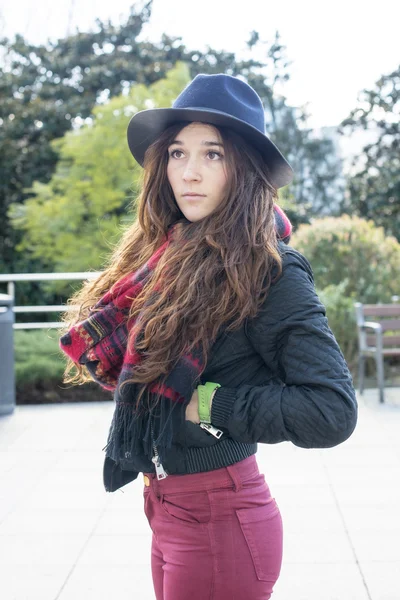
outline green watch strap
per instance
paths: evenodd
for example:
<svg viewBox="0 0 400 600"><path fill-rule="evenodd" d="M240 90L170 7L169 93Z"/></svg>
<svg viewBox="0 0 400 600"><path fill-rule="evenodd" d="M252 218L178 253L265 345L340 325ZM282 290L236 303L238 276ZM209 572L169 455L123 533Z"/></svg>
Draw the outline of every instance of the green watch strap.
<svg viewBox="0 0 400 600"><path fill-rule="evenodd" d="M211 423L211 414L210 408L211 398L214 391L220 387L220 384L209 382L207 382L203 385L199 385L197 388L198 392L199 406L199 413L200 421L206 423Z"/></svg>

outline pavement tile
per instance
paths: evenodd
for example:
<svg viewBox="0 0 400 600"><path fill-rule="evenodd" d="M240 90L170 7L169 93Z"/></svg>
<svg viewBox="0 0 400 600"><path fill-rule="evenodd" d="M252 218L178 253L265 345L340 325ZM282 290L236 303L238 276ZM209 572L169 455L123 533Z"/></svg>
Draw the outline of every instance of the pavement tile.
<svg viewBox="0 0 400 600"><path fill-rule="evenodd" d="M329 479L333 486L359 486L364 488L373 486L387 488L393 487L393 483L400 480L400 466L388 466L383 463L372 471L370 465L360 465L356 467L352 466L339 465L330 465L327 469Z"/></svg>
<svg viewBox="0 0 400 600"><path fill-rule="evenodd" d="M335 485L335 495L340 506L348 505L353 506L361 506L368 507L385 505L389 507L400 506L400 488L396 481L391 484L386 486L376 486L371 483L363 486L355 484L353 485Z"/></svg>
<svg viewBox="0 0 400 600"><path fill-rule="evenodd" d="M88 510L92 508L97 512L107 504L107 498L104 491L100 488L92 489L83 491L79 489L71 490L59 490L52 488L41 489L39 485L27 495L19 504L19 509L25 510L30 507L38 510L41 509L77 509Z"/></svg>
<svg viewBox="0 0 400 600"><path fill-rule="evenodd" d="M130 536L139 535L150 535L151 531L147 520L142 510L138 509L130 509L132 510L116 511L105 511L100 518L93 533L96 535L126 535Z"/></svg>
<svg viewBox="0 0 400 600"><path fill-rule="evenodd" d="M26 566L41 565L56 566L73 565L88 539L88 535L44 534L39 535L33 534L22 534L18 535L0 535L0 563L3 569L5 567L19 565L21 568Z"/></svg>
<svg viewBox="0 0 400 600"><path fill-rule="evenodd" d="M90 450L72 449L67 450L60 454L60 457L56 464L56 467L60 472L65 473L69 471L78 472L95 472L98 478L100 473L101 475L104 459L104 453L98 450L94 450L95 446L92 446Z"/></svg>
<svg viewBox="0 0 400 600"><path fill-rule="evenodd" d="M40 484L40 490L45 494L54 490L61 492L68 492L72 490L79 490L79 492L92 490L96 490L104 496L104 489L102 479L102 472L95 467L89 472L83 471L63 470L57 465L47 471L45 475L41 477Z"/></svg>
<svg viewBox="0 0 400 600"><path fill-rule="evenodd" d="M26 501L32 491L36 488L38 480L38 476L29 477L28 474L25 478L23 475L13 472L1 477L0 498L0 523L22 503Z"/></svg>
<svg viewBox="0 0 400 600"><path fill-rule="evenodd" d="M92 534L81 555L77 564L81 566L85 565L92 566L107 567L112 564L121 566L150 565L151 545L151 532L146 535L104 535Z"/></svg>
<svg viewBox="0 0 400 600"><path fill-rule="evenodd" d="M338 509L334 504L318 506L306 504L302 505L296 505L288 503L281 499L279 502L279 506L284 524L285 532L302 533L310 531L325 532L332 532L344 530L345 528L342 517Z"/></svg>
<svg viewBox="0 0 400 600"><path fill-rule="evenodd" d="M350 531L351 541L358 559L361 562L369 562L373 561L388 562L399 559L400 561L400 539L399 530L389 531L380 531ZM399 574L399 591L400 589L400 572Z"/></svg>
<svg viewBox="0 0 400 600"><path fill-rule="evenodd" d="M387 440L386 445L382 446L371 445L367 446L356 446L350 447L346 444L340 445L330 451L325 452L323 456L324 463L329 467L334 466L338 467L341 466L348 468L352 466L355 470L360 467L369 467L369 468L385 466L386 467L400 467L397 457L391 447L387 446Z"/></svg>
<svg viewBox="0 0 400 600"><path fill-rule="evenodd" d="M0 492L0 523L10 515L15 509L20 497L20 492L12 491L14 492L8 492L6 496L3 497Z"/></svg>
<svg viewBox="0 0 400 600"><path fill-rule="evenodd" d="M1 596L2 600L54 600L62 587L70 570L69 564L58 566L43 564L39 564L31 565L27 564L25 565L7 565L7 569L2 569L1 574ZM82 598L77 595L76 600Z"/></svg>
<svg viewBox="0 0 400 600"><path fill-rule="evenodd" d="M23 461L25 457L25 453L21 452L11 452L5 449L0 449L0 476L6 475L8 473L13 471L19 463Z"/></svg>
<svg viewBox="0 0 400 600"><path fill-rule="evenodd" d="M272 462L262 471L265 475L267 483L273 482L274 485L285 485L312 486L317 483L320 485L327 485L329 482L327 475L326 469L319 459L318 463L311 461L307 461L303 465L301 460L291 464L278 460L274 463ZM261 463L259 468L262 468Z"/></svg>
<svg viewBox="0 0 400 600"><path fill-rule="evenodd" d="M351 563L355 561L355 557L350 544L348 537L343 529L335 531L326 531L321 535L320 531L313 529L306 531L300 532L287 529L284 521L284 551L283 555L285 563L294 563L298 564L313 563Z"/></svg>
<svg viewBox="0 0 400 600"><path fill-rule="evenodd" d="M370 506L358 505L345 505L341 506L341 513L346 526L350 533L357 532L392 532L400 538L400 514L399 507L395 505L389 505L384 502L380 502L382 503Z"/></svg>
<svg viewBox="0 0 400 600"><path fill-rule="evenodd" d="M12 511L0 524L0 536L5 535L30 535L34 534L38 536L45 534L66 534L70 535L79 534L90 534L98 521L101 513L91 509L84 510L80 508L74 510L58 509L42 509L26 508L28 509Z"/></svg>
<svg viewBox="0 0 400 600"><path fill-rule="evenodd" d="M323 564L283 564L280 577L274 588L273 600L370 600L357 564L329 563Z"/></svg>
<svg viewBox="0 0 400 600"><path fill-rule="evenodd" d="M298 507L336 507L336 502L331 487L327 485L310 485L306 486L294 485L277 485L273 482L270 486L272 495L276 498L278 505Z"/></svg>
<svg viewBox="0 0 400 600"><path fill-rule="evenodd" d="M392 562L361 562L360 567L364 575L370 594L372 600L399 600L400 596L400 559Z"/></svg>
<svg viewBox="0 0 400 600"><path fill-rule="evenodd" d="M97 566L84 564L76 566L57 600L155 600L150 567L145 568L141 565L119 566L112 564L107 565L107 568L102 569Z"/></svg>

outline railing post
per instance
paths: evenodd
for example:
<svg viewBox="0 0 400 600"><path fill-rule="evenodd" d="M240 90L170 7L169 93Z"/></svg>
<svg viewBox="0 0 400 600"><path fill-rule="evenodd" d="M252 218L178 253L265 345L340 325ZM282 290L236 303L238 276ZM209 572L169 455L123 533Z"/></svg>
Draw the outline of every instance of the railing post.
<svg viewBox="0 0 400 600"><path fill-rule="evenodd" d="M14 340L13 331L14 317L13 304L14 298L10 295L4 294L0 294L0 386L0 415L7 415L13 413L15 406L15 378L14 355Z"/></svg>
<svg viewBox="0 0 400 600"><path fill-rule="evenodd" d="M7 283L7 292L10 297L11 295L11 297L13 301L13 305L15 302L15 283L12 281L11 281Z"/></svg>

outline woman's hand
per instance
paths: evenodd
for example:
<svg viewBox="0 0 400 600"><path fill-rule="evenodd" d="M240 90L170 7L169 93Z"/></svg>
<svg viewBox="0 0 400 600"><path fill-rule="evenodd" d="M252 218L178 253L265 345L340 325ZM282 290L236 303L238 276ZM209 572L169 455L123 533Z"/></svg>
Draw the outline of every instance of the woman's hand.
<svg viewBox="0 0 400 600"><path fill-rule="evenodd" d="M190 401L186 408L185 419L198 424L200 423L199 411L198 394L197 387L193 393ZM210 404L210 410L211 412L212 403L216 390L214 390L211 397Z"/></svg>
<svg viewBox="0 0 400 600"><path fill-rule="evenodd" d="M199 424L200 423L200 419L198 409L198 395L197 388L196 388L193 393L190 401L186 408L185 418L190 421L194 423Z"/></svg>

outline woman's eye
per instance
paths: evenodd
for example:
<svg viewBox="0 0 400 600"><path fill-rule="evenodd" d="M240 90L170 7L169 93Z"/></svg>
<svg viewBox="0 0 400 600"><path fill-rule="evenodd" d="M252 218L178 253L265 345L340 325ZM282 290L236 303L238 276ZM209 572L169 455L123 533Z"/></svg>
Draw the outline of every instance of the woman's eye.
<svg viewBox="0 0 400 600"><path fill-rule="evenodd" d="M222 154L218 152L214 151L210 151L209 153L208 151L208 155L211 160L214 160L222 158Z"/></svg>
<svg viewBox="0 0 400 600"><path fill-rule="evenodd" d="M218 160L223 158L223 156L220 152L214 151L208 151L207 153L207 157L211 160L213 161ZM176 159L180 159L184 156L184 152L182 150L177 149L173 150L169 153L169 157Z"/></svg>
<svg viewBox="0 0 400 600"><path fill-rule="evenodd" d="M180 158L181 157L176 155L181 155L183 154L181 150L177 150L177 149L170 152L170 157L176 158Z"/></svg>

